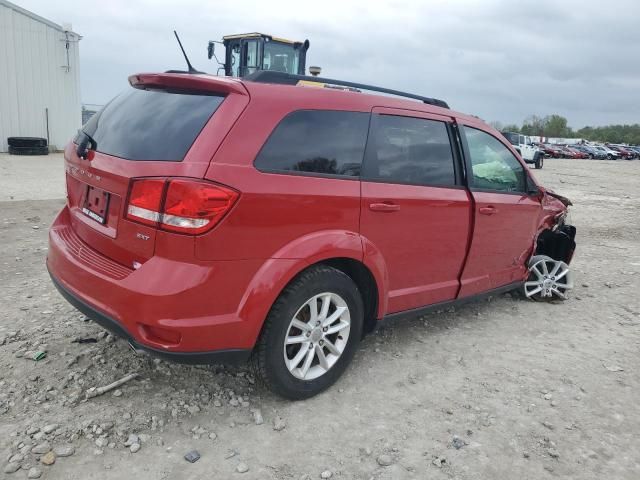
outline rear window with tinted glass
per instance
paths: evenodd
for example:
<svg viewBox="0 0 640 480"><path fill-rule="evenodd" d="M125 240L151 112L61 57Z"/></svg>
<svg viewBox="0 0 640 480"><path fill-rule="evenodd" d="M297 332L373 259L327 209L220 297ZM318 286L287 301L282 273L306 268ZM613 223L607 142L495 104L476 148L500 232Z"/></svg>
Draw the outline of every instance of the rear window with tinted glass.
<svg viewBox="0 0 640 480"><path fill-rule="evenodd" d="M370 113L339 111L309 110L301 110L289 114L279 123L256 158L255 165L258 170L280 172L300 172L351 177L359 177L366 142Z"/></svg>
<svg viewBox="0 0 640 480"><path fill-rule="evenodd" d="M85 124L82 130L92 137L97 142L97 151L130 160L181 161L208 120L224 100L225 97L181 92L151 91L131 88L115 98Z"/></svg>
<svg viewBox="0 0 640 480"><path fill-rule="evenodd" d="M444 122L420 118L389 115L373 115L372 125L363 174L364 179L389 183L400 183L437 186L453 186L456 182L453 155L446 124Z"/></svg>

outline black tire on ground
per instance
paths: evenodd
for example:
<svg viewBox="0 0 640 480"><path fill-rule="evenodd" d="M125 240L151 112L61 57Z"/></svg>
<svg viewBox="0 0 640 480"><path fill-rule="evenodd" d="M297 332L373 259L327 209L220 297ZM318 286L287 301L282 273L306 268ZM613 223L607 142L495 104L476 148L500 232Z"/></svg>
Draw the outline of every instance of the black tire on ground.
<svg viewBox="0 0 640 480"><path fill-rule="evenodd" d="M18 147L47 147L47 139L38 137L8 137L7 142L9 146Z"/></svg>
<svg viewBox="0 0 640 480"><path fill-rule="evenodd" d="M355 354L362 334L364 308L361 295L356 285L350 277L341 271L327 266L312 267L298 275L282 292L271 308L252 356L251 363L257 378L273 392L288 399L299 400L311 397L330 387L343 373ZM349 310L351 325L347 343L340 357L332 367L322 375L312 380L297 379L287 368L284 357L284 343L291 321L301 307L314 296L325 292L336 293L346 301Z"/></svg>
<svg viewBox="0 0 640 480"><path fill-rule="evenodd" d="M535 156L534 154L535 168L538 169L542 169L544 162L544 156L538 152L536 152Z"/></svg>
<svg viewBox="0 0 640 480"><path fill-rule="evenodd" d="M22 155L26 156L37 155L48 155L49 151L47 146L31 147L21 147L9 146L9 154L16 155Z"/></svg>

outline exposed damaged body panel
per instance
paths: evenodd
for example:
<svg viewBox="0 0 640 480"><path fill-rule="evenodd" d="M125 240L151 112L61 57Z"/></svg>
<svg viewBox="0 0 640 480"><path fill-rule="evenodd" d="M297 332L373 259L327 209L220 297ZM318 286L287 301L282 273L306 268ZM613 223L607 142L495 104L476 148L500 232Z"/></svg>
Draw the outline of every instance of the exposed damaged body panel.
<svg viewBox="0 0 640 480"><path fill-rule="evenodd" d="M569 199L552 191L543 188L542 191L541 207L542 205L541 215L538 221L538 233L534 242L531 255L544 255L556 260L566 262L567 264L571 261L576 245L575 239L576 233L576 228L566 223L568 211L568 206L573 205Z"/></svg>
<svg viewBox="0 0 640 480"><path fill-rule="evenodd" d="M536 254L547 256L555 260L562 261L568 264L571 260L576 246L575 238L576 232L576 228L571 225L564 224L552 230L545 230L538 236L536 248Z"/></svg>
<svg viewBox="0 0 640 480"><path fill-rule="evenodd" d="M573 204L568 198L558 194L550 190L546 190L546 193L551 196L559 200L566 206L572 206Z"/></svg>
<svg viewBox="0 0 640 480"><path fill-rule="evenodd" d="M541 203L542 208L538 231L533 247L533 253L528 262L528 277L524 284L524 293L527 298L540 301L561 300L566 300L568 293L572 290L574 285L572 272L569 267L576 247L576 227L566 223L569 206L573 204L569 199L543 188Z"/></svg>

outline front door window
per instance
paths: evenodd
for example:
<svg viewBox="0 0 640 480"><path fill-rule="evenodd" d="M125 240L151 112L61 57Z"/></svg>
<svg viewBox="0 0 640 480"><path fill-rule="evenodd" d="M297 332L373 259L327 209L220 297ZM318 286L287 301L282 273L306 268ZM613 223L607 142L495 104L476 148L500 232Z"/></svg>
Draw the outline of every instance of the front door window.
<svg viewBox="0 0 640 480"><path fill-rule="evenodd" d="M522 193L526 191L525 185L526 174L523 166L505 145L494 137L480 130L469 127L464 127L470 154L472 174L472 185L474 189Z"/></svg>

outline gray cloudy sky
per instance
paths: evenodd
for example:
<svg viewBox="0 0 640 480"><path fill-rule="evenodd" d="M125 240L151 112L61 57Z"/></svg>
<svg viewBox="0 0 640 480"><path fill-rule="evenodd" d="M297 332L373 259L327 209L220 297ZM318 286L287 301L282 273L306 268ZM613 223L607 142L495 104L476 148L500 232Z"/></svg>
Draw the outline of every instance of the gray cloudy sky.
<svg viewBox="0 0 640 480"><path fill-rule="evenodd" d="M177 29L196 69L215 72L217 67L205 57L208 39L220 40L222 35L255 31L311 42L307 65L321 65L326 76L370 83L444 99L455 109L491 120L520 123L528 115L557 113L567 117L571 126L640 122L640 0L564 0L510 1L506 0L456 1L314 1L248 0L242 1L170 0L12 0L19 5L58 23L71 22L75 31L84 36L80 44L82 96L84 102L102 104L127 86L126 78L130 73L181 68L185 66L171 31Z"/></svg>

